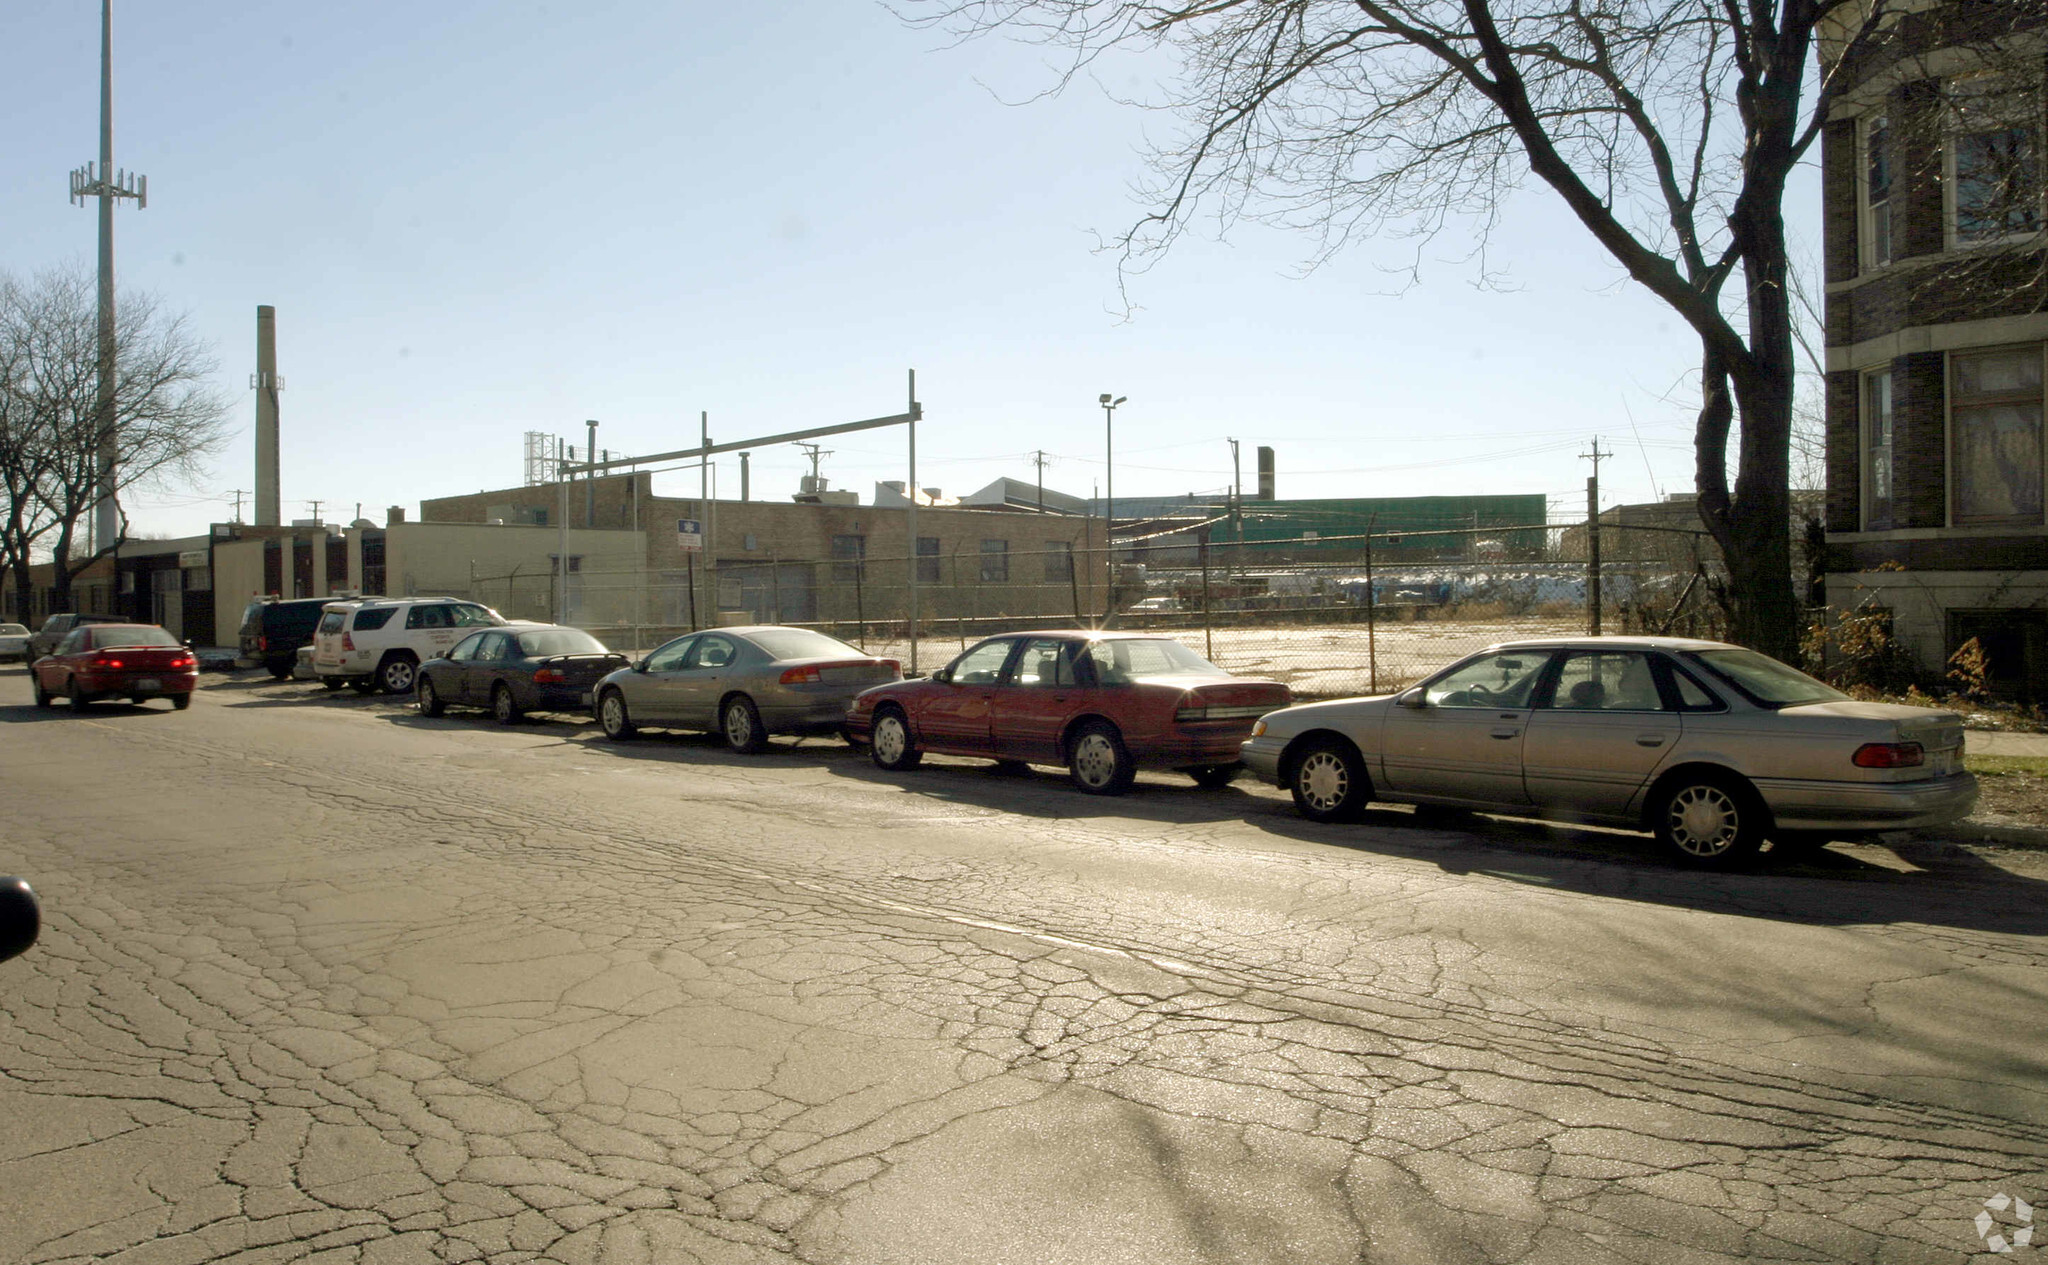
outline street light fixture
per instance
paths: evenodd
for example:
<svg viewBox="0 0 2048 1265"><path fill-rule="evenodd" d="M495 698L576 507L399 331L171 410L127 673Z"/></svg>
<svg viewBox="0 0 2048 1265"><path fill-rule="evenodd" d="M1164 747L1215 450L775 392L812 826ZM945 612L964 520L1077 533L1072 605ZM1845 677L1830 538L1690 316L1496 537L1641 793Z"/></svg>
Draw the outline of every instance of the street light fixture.
<svg viewBox="0 0 2048 1265"><path fill-rule="evenodd" d="M1113 611L1115 580L1115 563L1113 551L1114 498L1113 485L1113 415L1115 408L1128 400L1126 396L1113 396L1109 391L1099 395L1099 402L1105 413L1106 466L1105 471L1105 543L1107 592L1105 606L1105 615Z"/></svg>

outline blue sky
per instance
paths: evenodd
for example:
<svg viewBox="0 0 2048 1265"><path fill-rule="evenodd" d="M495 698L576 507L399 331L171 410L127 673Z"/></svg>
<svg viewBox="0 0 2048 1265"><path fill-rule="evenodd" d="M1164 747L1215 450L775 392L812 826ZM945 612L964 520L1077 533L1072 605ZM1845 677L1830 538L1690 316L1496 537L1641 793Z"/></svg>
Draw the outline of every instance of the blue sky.
<svg viewBox="0 0 2048 1265"><path fill-rule="evenodd" d="M1524 194L1490 249L1517 289L1475 289L1459 242L1444 242L1417 287L1395 294L1406 243L1367 243L1303 278L1309 240L1251 226L1185 240L1119 295L1116 260L1094 246L1137 216L1144 136L1168 121L1110 98L1145 94L1162 64L1129 57L1059 97L1013 105L1052 82L1042 51L993 39L956 46L869 3L819 0L763 5L593 0L571 3L115 2L115 163L150 175L150 207L117 211L117 269L122 287L152 290L214 344L237 435L204 485L128 497L137 530L181 535L230 516L230 489L253 487L254 308L278 308L284 516L303 518L318 499L328 520L521 481L525 431L581 437L588 417L615 455L694 444L701 409L719 441L898 412L912 367L927 414L919 436L920 482L960 494L1002 475L1032 479L1031 451L1048 452L1047 486L1087 496L1105 469L1100 391L1129 396L1115 419L1118 496L1216 492L1230 482L1229 438L1276 447L1282 497L1539 492L1581 506L1592 435L1618 455L1602 467L1606 502L1689 488L1693 338L1659 304L1629 287L1547 195ZM90 0L12 0L0 20L7 56L0 266L19 274L93 259L94 215L65 201L66 172L96 156L98 5ZM905 474L900 431L826 440L825 475L868 499L875 481ZM808 464L785 446L754 454L754 495L786 498ZM1789 209L1797 234L1816 238L1816 200L1805 184ZM656 476L659 490L694 493L695 474ZM720 489L737 491L737 459L726 459Z"/></svg>

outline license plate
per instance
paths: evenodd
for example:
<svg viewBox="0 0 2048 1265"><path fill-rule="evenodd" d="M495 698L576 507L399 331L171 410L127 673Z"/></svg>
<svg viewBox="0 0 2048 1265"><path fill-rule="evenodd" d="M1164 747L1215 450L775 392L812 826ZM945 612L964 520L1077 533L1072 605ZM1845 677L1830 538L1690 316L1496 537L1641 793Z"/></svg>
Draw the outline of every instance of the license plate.
<svg viewBox="0 0 2048 1265"><path fill-rule="evenodd" d="M1957 752L1951 749L1930 752L1929 763L1935 776L1949 776L1957 770Z"/></svg>
<svg viewBox="0 0 2048 1265"><path fill-rule="evenodd" d="M155 678L142 678L135 681L132 688L138 691L155 691L161 688L161 681Z"/></svg>

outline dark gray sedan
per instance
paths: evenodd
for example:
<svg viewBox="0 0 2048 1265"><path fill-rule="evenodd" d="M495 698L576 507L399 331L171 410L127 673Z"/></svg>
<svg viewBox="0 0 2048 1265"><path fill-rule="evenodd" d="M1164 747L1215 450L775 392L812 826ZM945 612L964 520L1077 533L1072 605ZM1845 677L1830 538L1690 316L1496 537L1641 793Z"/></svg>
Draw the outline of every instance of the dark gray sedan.
<svg viewBox="0 0 2048 1265"><path fill-rule="evenodd" d="M640 726L686 728L720 733L733 750L752 753L764 749L770 734L842 733L851 699L870 686L902 679L896 660L871 656L853 646L813 630L781 626L752 626L707 630L682 636L662 645L638 663L608 676L596 686L594 711L606 735L614 740L630 738Z"/></svg>
<svg viewBox="0 0 2048 1265"><path fill-rule="evenodd" d="M589 633L567 626L521 625L477 631L451 647L446 654L419 665L415 689L418 708L423 715L438 716L450 705L488 707L501 723L514 724L528 711L582 711L590 706L595 682L630 661L626 655L612 652Z"/></svg>

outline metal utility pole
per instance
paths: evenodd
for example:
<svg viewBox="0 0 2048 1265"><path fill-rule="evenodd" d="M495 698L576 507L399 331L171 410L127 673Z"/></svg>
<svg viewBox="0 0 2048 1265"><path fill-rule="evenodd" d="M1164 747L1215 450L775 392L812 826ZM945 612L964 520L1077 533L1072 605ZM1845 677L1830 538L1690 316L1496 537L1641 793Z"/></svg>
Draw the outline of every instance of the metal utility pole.
<svg viewBox="0 0 2048 1265"><path fill-rule="evenodd" d="M739 453L740 463L740 500L744 503L750 501L750 452L744 451Z"/></svg>
<svg viewBox="0 0 2048 1265"><path fill-rule="evenodd" d="M317 523L322 521L321 513L324 502L319 500L311 500L303 503L308 507L311 516Z"/></svg>
<svg viewBox="0 0 2048 1265"><path fill-rule="evenodd" d="M113 266L113 208L121 198L133 198L140 208L146 208L147 177L114 169L112 155L111 0L102 0L102 42L100 139L98 165L89 164L70 172L70 201L82 206L86 198L98 198L98 271L96 440L97 444L98 495L93 522L93 551L111 549L118 543L119 523L116 490L118 454L116 399L116 335Z"/></svg>
<svg viewBox="0 0 2048 1265"><path fill-rule="evenodd" d="M832 455L832 450L823 450L819 444L804 442L797 442L793 444L803 450L812 467L811 477L813 482L812 492L823 491L818 485L822 456Z"/></svg>
<svg viewBox="0 0 2048 1265"><path fill-rule="evenodd" d="M917 673L919 646L919 600L917 514L918 490L916 464L916 422L922 414L916 398L915 369L910 369L908 375L906 420L908 433L908 472L910 493L906 528L909 539L908 633L910 642L910 675Z"/></svg>
<svg viewBox="0 0 2048 1265"><path fill-rule="evenodd" d="M1044 450L1035 450L1035 460L1037 471L1037 511L1042 514L1044 510L1044 482L1043 473L1046 455Z"/></svg>
<svg viewBox="0 0 2048 1265"><path fill-rule="evenodd" d="M1105 472L1105 541L1106 583L1105 616L1113 613L1115 587L1113 539L1114 511L1113 472L1113 410L1129 398L1121 395L1113 398L1111 392L1104 392L1098 397L1105 414L1106 467Z"/></svg>
<svg viewBox="0 0 2048 1265"><path fill-rule="evenodd" d="M1581 459L1590 459L1593 463L1594 472L1587 482L1588 528L1588 568L1587 593L1590 635L1599 636L1602 631L1601 570L1601 545L1598 501L1599 497L1598 465L1603 458L1613 456L1613 452L1601 452L1597 435L1593 440L1591 452L1581 455Z"/></svg>
<svg viewBox="0 0 2048 1265"><path fill-rule="evenodd" d="M242 499L249 494L248 490L238 489L231 489L230 493L235 499L232 522L238 523L242 522L241 515Z"/></svg>
<svg viewBox="0 0 2048 1265"><path fill-rule="evenodd" d="M1230 437L1227 441L1232 449L1233 479L1230 517L1235 530L1239 568L1243 568L1243 542L1242 491L1240 449L1239 441Z"/></svg>
<svg viewBox="0 0 2048 1265"><path fill-rule="evenodd" d="M594 437L599 424L595 418L586 421L588 435L587 446L587 455L592 467L586 475L586 528L594 528L595 489L597 450Z"/></svg>

